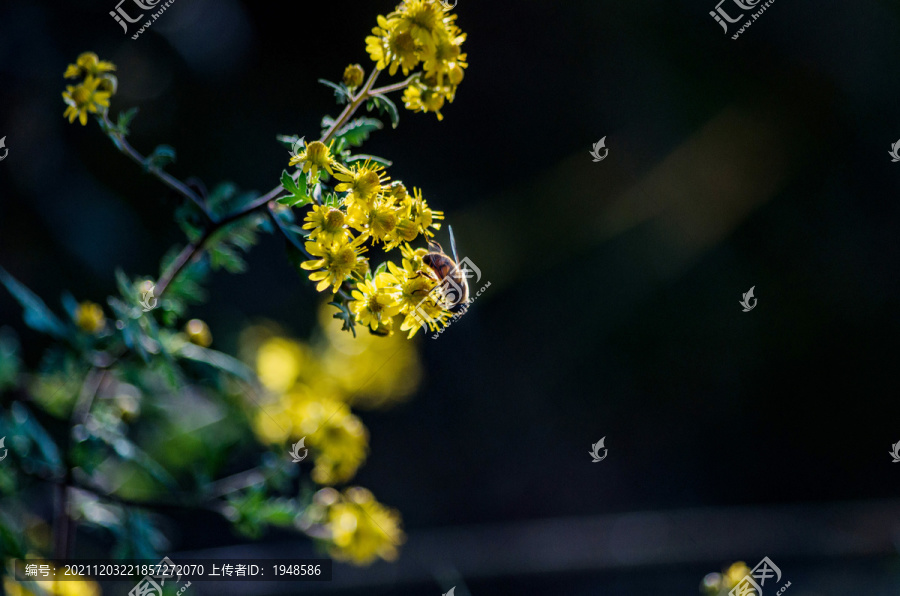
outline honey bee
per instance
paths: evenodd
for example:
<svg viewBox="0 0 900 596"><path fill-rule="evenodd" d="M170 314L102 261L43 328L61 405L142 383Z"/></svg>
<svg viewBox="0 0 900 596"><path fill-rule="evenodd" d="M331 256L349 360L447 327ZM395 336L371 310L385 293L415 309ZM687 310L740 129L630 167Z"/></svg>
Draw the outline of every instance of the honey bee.
<svg viewBox="0 0 900 596"><path fill-rule="evenodd" d="M444 308L454 313L465 309L469 298L469 289L465 269L459 266L459 261L452 227L448 226L453 257L448 256L437 242L429 240L429 252L423 256L423 262L435 273L431 277L437 281L441 296L439 302Z"/></svg>

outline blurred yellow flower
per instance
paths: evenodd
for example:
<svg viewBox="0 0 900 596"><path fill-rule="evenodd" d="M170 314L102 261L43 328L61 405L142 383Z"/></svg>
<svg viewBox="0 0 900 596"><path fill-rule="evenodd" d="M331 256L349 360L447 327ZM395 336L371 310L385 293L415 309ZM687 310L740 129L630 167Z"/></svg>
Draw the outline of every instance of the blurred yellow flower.
<svg viewBox="0 0 900 596"><path fill-rule="evenodd" d="M343 82L350 90L354 89L362 84L364 79L365 73L361 65L357 64L351 64L346 67L343 76Z"/></svg>
<svg viewBox="0 0 900 596"><path fill-rule="evenodd" d="M313 480L319 484L330 485L347 482L353 477L366 458L368 450L368 431L357 417L352 414L347 404L329 398L311 397L302 397L303 393L290 394L290 400L287 404L292 421L293 435L298 436L307 436L306 445L312 450L315 464L312 474Z"/></svg>
<svg viewBox="0 0 900 596"><path fill-rule="evenodd" d="M264 342L259 348L256 357L256 368L257 374L264 386L275 392L285 392L295 384L307 359L304 349L298 343L279 337L273 337Z"/></svg>
<svg viewBox="0 0 900 596"><path fill-rule="evenodd" d="M82 126L87 124L87 113L98 113L102 109L108 108L111 92L98 90L101 79L88 76L82 84L74 86L67 86L62 95L67 107L64 114L72 124L77 117Z"/></svg>
<svg viewBox="0 0 900 596"><path fill-rule="evenodd" d="M185 330L191 343L193 343L202 347L209 347L212 342L212 336L208 325L203 321L199 319L193 319L188 321L185 327Z"/></svg>
<svg viewBox="0 0 900 596"><path fill-rule="evenodd" d="M398 548L406 539L401 527L401 520L399 512L378 502L369 490L359 487L347 488L338 498L330 497L331 502L327 509L327 519L326 526L330 534L331 540L329 551L334 558L360 565L371 564L377 557L390 561L397 559Z"/></svg>
<svg viewBox="0 0 900 596"><path fill-rule="evenodd" d="M750 569L743 561L739 561L732 564L724 573L724 579L728 589L734 588L744 577L750 574Z"/></svg>
<svg viewBox="0 0 900 596"><path fill-rule="evenodd" d="M17 582L6 575L3 579L3 587L7 596L41 596L45 594L55 596L101 596L101 591L98 584L90 580L42 581L33 582L41 590L37 592L27 588L21 583Z"/></svg>
<svg viewBox="0 0 900 596"><path fill-rule="evenodd" d="M116 67L113 63L106 61L101 61L95 53L91 52L84 52L78 56L75 64L69 64L64 74L64 78L76 78L80 76L89 76L98 77L108 72L115 71Z"/></svg>
<svg viewBox="0 0 900 596"><path fill-rule="evenodd" d="M100 332L105 327L106 321L101 305L88 301L84 301L77 306L74 319L77 326L87 333L95 334Z"/></svg>
<svg viewBox="0 0 900 596"><path fill-rule="evenodd" d="M342 324L331 316L332 308L324 303L319 316L328 341L320 357L322 375L345 396L343 400L355 407L366 408L382 408L406 399L415 392L422 378L421 360L415 345L404 337L396 334L384 337L366 333L358 333L356 338L341 330Z"/></svg>

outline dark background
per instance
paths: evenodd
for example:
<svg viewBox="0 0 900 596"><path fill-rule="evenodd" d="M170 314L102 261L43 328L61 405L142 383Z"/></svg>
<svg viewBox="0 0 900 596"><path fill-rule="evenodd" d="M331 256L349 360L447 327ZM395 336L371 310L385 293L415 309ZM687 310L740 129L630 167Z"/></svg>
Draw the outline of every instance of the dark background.
<svg viewBox="0 0 900 596"><path fill-rule="evenodd" d="M362 414L371 432L371 456L355 480L401 511L411 541L401 558L415 559L415 532L498 523L507 528L539 519L725 507L737 517L787 504L793 520L810 508L838 509L856 500L896 513L897 474L887 452L900 437L897 372L900 165L886 154L899 137L900 5L885 0L836 3L777 1L735 42L709 16L713 0L663 2L459 0L457 10L471 66L443 120L402 110L400 128L376 133L365 151L392 159L391 176L423 188L432 207L445 210L461 247L492 284L467 315L436 341L420 337L428 376L415 399L388 412ZM125 35L108 14L112 0L71 2L8 0L0 7L0 131L10 152L0 166L0 264L53 305L63 288L98 303L114 292L114 269L154 276L162 253L183 239L171 219L177 199L123 156L95 129L63 120L63 70L82 50L116 62L121 84L112 111L140 105L131 141L145 153L161 142L178 148L173 174L264 191L275 185L287 158L275 134L318 135L320 116L339 111L319 78L337 79L351 61L370 67L363 38L392 1L265 2L178 0L136 41ZM490 571L468 583L471 594L692 594L703 575L737 559L772 557L792 580L794 594L898 594L900 583L893 546L900 520L886 512L883 523L834 536L835 549L804 524L746 548L727 524L706 528L711 543L731 545L680 565L662 560L528 576ZM318 296L285 262L281 239L268 236L250 255L247 274L214 276L209 302L191 313L210 322L219 348L233 353L239 329L260 317L276 319L298 338L308 333ZM241 543L218 518L196 518L181 527L175 546L188 551ZM41 353L43 338L24 328L12 297L0 291L0 321L18 330L32 365ZM435 593L452 585L412 583L391 593ZM593 465L586 451L605 435L610 457ZM587 151L605 135L610 157L594 164ZM759 305L745 314L737 302L752 285ZM632 537L651 553L655 540Z"/></svg>

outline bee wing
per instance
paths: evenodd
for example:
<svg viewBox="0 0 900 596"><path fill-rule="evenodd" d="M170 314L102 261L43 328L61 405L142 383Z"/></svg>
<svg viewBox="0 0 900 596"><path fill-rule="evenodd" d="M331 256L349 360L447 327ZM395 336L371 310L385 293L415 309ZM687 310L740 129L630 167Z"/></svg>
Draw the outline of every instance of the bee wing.
<svg viewBox="0 0 900 596"><path fill-rule="evenodd" d="M455 240L452 228L453 227L448 225L449 235L450 235L451 249L453 256L454 262L458 264L459 262Z"/></svg>

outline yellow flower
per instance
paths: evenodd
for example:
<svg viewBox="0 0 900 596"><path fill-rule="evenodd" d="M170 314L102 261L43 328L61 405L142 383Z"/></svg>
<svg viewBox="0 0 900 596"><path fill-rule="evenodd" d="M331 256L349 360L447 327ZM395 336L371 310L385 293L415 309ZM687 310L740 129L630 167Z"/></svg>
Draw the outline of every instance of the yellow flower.
<svg viewBox="0 0 900 596"><path fill-rule="evenodd" d="M407 109L416 112L434 112L437 116L438 120L443 120L443 116L440 111L444 104L445 100L444 88L426 86L423 82L416 81L411 84L404 91L403 100Z"/></svg>
<svg viewBox="0 0 900 596"><path fill-rule="evenodd" d="M367 209L357 203L348 209L349 222L352 227L366 235L371 236L374 243L385 242L385 250L390 250L400 243L401 239L397 235L397 227L400 221L398 210L387 202L382 200L377 200Z"/></svg>
<svg viewBox="0 0 900 596"><path fill-rule="evenodd" d="M344 212L338 209L324 205L315 205L306 215L303 229L312 230L309 236L310 240L318 240L322 242L332 242L342 237L352 238L351 233L347 227L346 216Z"/></svg>
<svg viewBox="0 0 900 596"><path fill-rule="evenodd" d="M379 26L373 29L374 36L366 36L367 50L371 59L376 62L376 68L382 70L390 65L389 72L392 76L397 73L398 67L402 67L404 75L408 75L410 69L414 68L420 60L419 47L412 35L406 31L397 30L397 21L387 19L379 14L378 19Z"/></svg>
<svg viewBox="0 0 900 596"><path fill-rule="evenodd" d="M393 321L392 317L400 313L400 306L397 295L397 278L387 273L380 273L372 280L364 280L358 283L351 294L354 299L348 305L351 312L355 315L356 321L369 327L373 331L383 329L390 333Z"/></svg>
<svg viewBox="0 0 900 596"><path fill-rule="evenodd" d="M64 74L65 79L76 78L80 76L86 76L99 77L105 73L115 71L116 67L113 63L106 61L100 61L97 55L92 52L85 52L78 56L75 64L69 64Z"/></svg>
<svg viewBox="0 0 900 596"><path fill-rule="evenodd" d="M409 331L408 338L412 338L421 328L426 327L433 331L437 331L446 324L446 321L451 318L451 314L440 305L430 294L405 316L400 328L401 331Z"/></svg>
<svg viewBox="0 0 900 596"><path fill-rule="evenodd" d="M428 78L434 78L436 84L439 88L444 85L444 76L449 74L448 81L454 85L458 85L463 77L463 69L468 67L466 60L467 55L461 52L460 46L465 40L467 34L460 34L456 26L451 26L450 34L444 37L439 38L433 47L426 47L423 52L424 60L423 68Z"/></svg>
<svg viewBox="0 0 900 596"><path fill-rule="evenodd" d="M395 277L398 289L397 299L400 306L400 312L406 314L413 312L420 303L424 300L437 284L435 280L428 276L423 274L412 274L408 271L399 267L392 262L388 262L388 267L391 274Z"/></svg>
<svg viewBox="0 0 900 596"><path fill-rule="evenodd" d="M312 179L316 179L319 170L324 169L330 174L334 175L332 168L334 162L330 152L333 142L328 146L319 141L313 141L305 146L304 150L290 159L289 165L293 166L302 164L302 172L307 173L311 172Z"/></svg>
<svg viewBox="0 0 900 596"><path fill-rule="evenodd" d="M365 73L361 65L357 64L351 64L346 67L344 72L343 79L344 84L350 89L354 89L360 86L363 82Z"/></svg>
<svg viewBox="0 0 900 596"><path fill-rule="evenodd" d="M101 79L88 76L83 83L75 86L68 86L62 96L67 106L63 116L68 118L71 124L77 117L82 125L86 125L88 112L97 113L100 108L107 109L109 105L110 92L97 90Z"/></svg>
<svg viewBox="0 0 900 596"><path fill-rule="evenodd" d="M344 279L359 266L359 258L361 253L365 251L365 247L360 246L366 237L362 236L351 242L344 238L328 243L306 242L306 249L310 254L321 258L302 262L301 268L315 271L308 276L310 280L319 282L316 287L317 291L323 291L332 285L332 292L336 293Z"/></svg>
<svg viewBox="0 0 900 596"><path fill-rule="evenodd" d="M414 249L408 244L403 244L401 247L402 261L403 269L412 274L414 274L421 270L425 267L423 257L428 254L428 250L423 248Z"/></svg>
<svg viewBox="0 0 900 596"><path fill-rule="evenodd" d="M359 487L351 487L342 492L341 498L334 498L328 508L327 517L327 527L330 532L332 544L329 549L331 555L338 560L348 561L360 565L367 565L379 557L389 561L395 560L398 554L397 547L405 541L405 536L401 528L400 513L377 502L369 490Z"/></svg>
<svg viewBox="0 0 900 596"><path fill-rule="evenodd" d="M306 437L306 445L311 449L315 466L312 473L313 480L319 484L330 485L350 481L366 458L368 450L368 432L358 417L352 414L347 404L327 397L318 396L312 397L312 391L301 387L297 390L282 397L282 407L291 421L291 436L296 437Z"/></svg>
<svg viewBox="0 0 900 596"><path fill-rule="evenodd" d="M204 347L209 347L212 342L212 338L210 330L207 324L203 321L199 319L193 319L188 321L185 327L185 330L191 343Z"/></svg>
<svg viewBox="0 0 900 596"><path fill-rule="evenodd" d="M725 572L724 577L724 581L728 589L734 588L745 576L750 574L750 570L744 562L739 561L732 564Z"/></svg>
<svg viewBox="0 0 900 596"><path fill-rule="evenodd" d="M396 30L400 32L408 32L416 42L426 47L433 47L440 38L447 35L443 9L437 0L407 0L399 5L397 11L388 15L396 21Z"/></svg>
<svg viewBox="0 0 900 596"><path fill-rule="evenodd" d="M264 342L258 349L256 357L256 367L257 375L264 386L272 391L281 392L287 391L296 382L308 359L305 349L301 344L281 337L272 337Z"/></svg>
<svg viewBox="0 0 900 596"><path fill-rule="evenodd" d="M344 201L348 207L358 203L370 209L375 198L381 193L383 185L390 179L384 175L384 167L372 164L371 160L367 160L361 165L355 163L349 168L342 165L337 165L338 172L334 175L336 179L342 181L334 187L337 192L349 192Z"/></svg>
<svg viewBox="0 0 900 596"><path fill-rule="evenodd" d="M428 229L440 230L441 224L434 221L444 219L444 212L431 209L423 197L420 189L414 187L413 198L411 202L409 216L415 223L419 231L428 237L433 237L435 233Z"/></svg>
<svg viewBox="0 0 900 596"><path fill-rule="evenodd" d="M80 303L76 309L75 316L75 324L84 331L91 334L98 334L105 326L106 322L104 314L100 305L89 301L85 301Z"/></svg>

